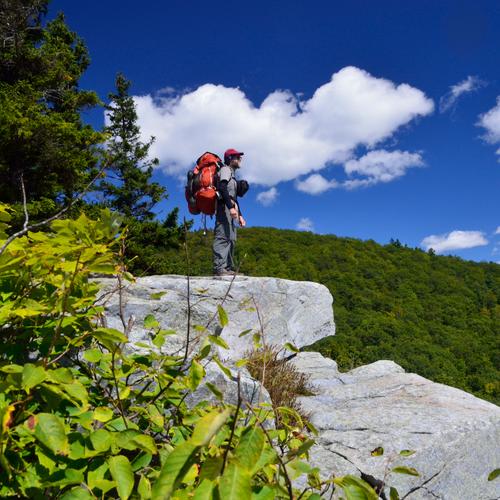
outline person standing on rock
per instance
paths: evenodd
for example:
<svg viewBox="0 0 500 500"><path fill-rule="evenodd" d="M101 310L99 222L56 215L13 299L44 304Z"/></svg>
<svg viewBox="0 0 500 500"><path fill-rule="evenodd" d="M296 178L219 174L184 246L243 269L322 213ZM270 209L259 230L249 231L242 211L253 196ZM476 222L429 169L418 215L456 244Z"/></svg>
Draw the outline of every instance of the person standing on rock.
<svg viewBox="0 0 500 500"><path fill-rule="evenodd" d="M224 155L224 166L219 170L218 188L219 196L216 212L215 234L213 246L213 267L214 275L218 276L233 275L236 271L234 259L234 252L237 232L236 223L238 223L241 227L245 227L246 222L242 214L240 206L238 202L238 198L244 195L248 189L248 184L245 180L237 181L236 176L236 172L241 166L242 158L244 153L233 149L227 149Z"/></svg>

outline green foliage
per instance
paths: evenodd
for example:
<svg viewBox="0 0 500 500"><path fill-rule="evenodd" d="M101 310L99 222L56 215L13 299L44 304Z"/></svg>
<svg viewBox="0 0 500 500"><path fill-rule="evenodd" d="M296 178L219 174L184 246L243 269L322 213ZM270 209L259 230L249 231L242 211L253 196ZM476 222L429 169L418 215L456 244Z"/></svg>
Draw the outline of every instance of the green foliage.
<svg viewBox="0 0 500 500"><path fill-rule="evenodd" d="M155 139L153 138L147 143L141 143L140 138L140 130L137 124L137 115L133 98L129 94L130 82L121 73L116 76L116 93L109 94L110 102L106 107L109 125L104 128L109 137L105 154L108 178L100 183L99 188L105 196L105 204L128 217L132 217L138 220L151 220L154 214L150 211L153 206L165 197L165 189L160 184L150 181L154 166L158 164L158 159L148 160L149 149Z"/></svg>
<svg viewBox="0 0 500 500"><path fill-rule="evenodd" d="M200 499L225 498L318 498L334 486L330 481L321 481L318 470L307 463L308 452L314 441L302 434L301 417L292 409L280 408L280 428L272 428L273 412L269 407L253 407L243 400L237 407L221 403L215 406L204 401L191 408L186 405L186 397L203 382L204 372L202 360L211 341L190 359L159 352L156 338L173 333L162 329L154 317L146 318L144 327L150 331L151 342L128 350L127 327L122 332L102 324L102 303L97 286L90 278L93 272L128 279L122 263L122 238L117 217L104 209L97 221L82 215L76 220L55 221L47 233L30 233L13 241L0 255L0 456L0 497L5 498L53 498L74 499L105 498ZM10 209L0 204L0 246L5 241ZM306 476L307 486L302 490L295 489L291 481ZM360 480L353 488L373 492L370 486ZM227 321L226 312L219 309L220 321ZM232 376L230 369L217 360L222 370Z"/></svg>
<svg viewBox="0 0 500 500"><path fill-rule="evenodd" d="M406 369L438 382L454 386L496 403L500 403L500 354L498 332L500 328L500 268L497 264L468 262L456 257L438 256L394 243L384 246L371 241L268 228L248 228L239 233L237 250L242 272L254 276L272 276L290 279L320 282L327 286L333 295L337 331L335 337L325 338L310 348L336 360L340 368L346 370L381 359L391 359ZM211 269L212 235L204 237L201 232L189 233L190 273L201 276ZM158 252L159 267L151 266L149 273L184 274L188 269L183 252L172 249Z"/></svg>
<svg viewBox="0 0 500 500"><path fill-rule="evenodd" d="M32 218L44 208L51 214L54 201L70 197L84 186L95 173L96 157L94 147L103 141L104 136L82 122L80 112L100 103L95 92L80 90L78 83L89 63L88 53L82 40L66 26L63 15L58 16L46 25L42 23L46 10L47 2L38 0L16 1L3 0L0 4L0 183L1 201L20 204L22 200L21 177L32 202L37 205L31 210Z"/></svg>

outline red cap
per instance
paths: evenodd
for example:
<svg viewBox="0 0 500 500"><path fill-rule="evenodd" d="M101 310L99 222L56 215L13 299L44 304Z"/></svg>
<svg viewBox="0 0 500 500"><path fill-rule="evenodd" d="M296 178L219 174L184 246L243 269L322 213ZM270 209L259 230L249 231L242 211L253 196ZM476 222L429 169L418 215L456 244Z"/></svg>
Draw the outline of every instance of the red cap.
<svg viewBox="0 0 500 500"><path fill-rule="evenodd" d="M236 156L241 156L245 154L242 152L240 152L234 149L229 149L225 151L224 156L224 160L228 159L229 157Z"/></svg>

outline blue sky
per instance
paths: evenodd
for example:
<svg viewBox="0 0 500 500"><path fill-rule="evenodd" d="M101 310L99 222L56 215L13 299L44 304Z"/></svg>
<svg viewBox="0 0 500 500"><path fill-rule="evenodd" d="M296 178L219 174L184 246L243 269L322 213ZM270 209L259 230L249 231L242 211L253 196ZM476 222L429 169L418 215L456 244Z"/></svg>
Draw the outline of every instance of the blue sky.
<svg viewBox="0 0 500 500"><path fill-rule="evenodd" d="M116 72L122 71L132 82L144 135L156 135L155 154L161 159L161 168L154 177L168 187L169 199L158 208L164 214L177 205L185 213L182 179L191 161L206 148L222 155L224 148L244 149L245 156L240 176L253 182L242 204L249 225L285 228L312 227L315 232L387 242L393 237L412 247L424 245L468 259L500 261L500 167L500 106L496 107L500 89L500 3L496 1L364 1L336 2L328 1L180 2L92 1L82 2L52 1L49 15L64 11L69 25L87 42L92 62L81 83L84 88L95 89L104 100L112 89ZM103 109L86 114L86 120L101 128L103 122Z"/></svg>

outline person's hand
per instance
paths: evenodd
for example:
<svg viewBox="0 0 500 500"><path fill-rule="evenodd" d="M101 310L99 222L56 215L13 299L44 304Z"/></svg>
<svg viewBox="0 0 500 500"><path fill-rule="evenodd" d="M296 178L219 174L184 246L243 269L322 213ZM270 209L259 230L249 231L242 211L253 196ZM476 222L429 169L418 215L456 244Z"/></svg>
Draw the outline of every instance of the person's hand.
<svg viewBox="0 0 500 500"><path fill-rule="evenodd" d="M230 216L233 218L231 219L236 219L238 218L238 214L237 209L233 207L229 210Z"/></svg>
<svg viewBox="0 0 500 500"><path fill-rule="evenodd" d="M239 224L241 227L245 227L246 226L246 222L244 218L240 214L239 219Z"/></svg>

